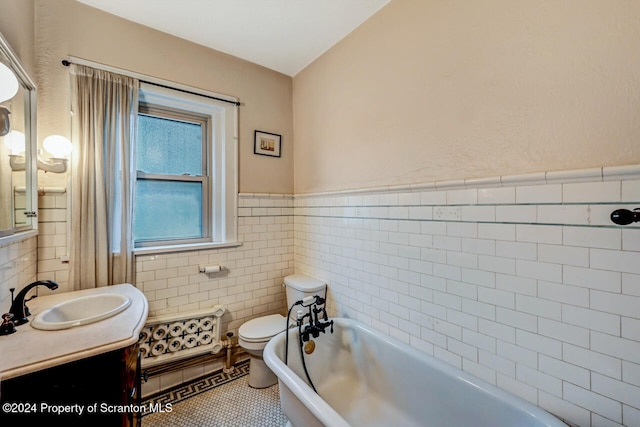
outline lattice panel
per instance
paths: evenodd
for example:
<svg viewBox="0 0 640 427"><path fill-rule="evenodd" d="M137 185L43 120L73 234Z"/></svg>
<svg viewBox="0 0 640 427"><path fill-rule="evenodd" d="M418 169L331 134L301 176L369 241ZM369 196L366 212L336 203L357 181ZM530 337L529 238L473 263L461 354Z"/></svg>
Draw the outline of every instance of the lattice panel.
<svg viewBox="0 0 640 427"><path fill-rule="evenodd" d="M225 313L225 308L221 306L216 306L210 309L194 312L163 316L149 319L141 332L139 341L142 367L147 367L171 361L206 353L217 353L222 350L223 345L220 339L220 317Z"/></svg>

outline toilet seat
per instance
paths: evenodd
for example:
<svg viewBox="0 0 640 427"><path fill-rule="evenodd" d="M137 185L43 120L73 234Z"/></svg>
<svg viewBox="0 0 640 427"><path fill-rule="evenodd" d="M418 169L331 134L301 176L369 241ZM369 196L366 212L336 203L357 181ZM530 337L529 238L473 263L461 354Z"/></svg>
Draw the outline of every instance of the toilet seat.
<svg viewBox="0 0 640 427"><path fill-rule="evenodd" d="M257 343L262 342L266 342L279 333L285 330L286 323L285 321L285 317L279 314L274 314L253 319L241 325L238 331L239 338L247 342Z"/></svg>

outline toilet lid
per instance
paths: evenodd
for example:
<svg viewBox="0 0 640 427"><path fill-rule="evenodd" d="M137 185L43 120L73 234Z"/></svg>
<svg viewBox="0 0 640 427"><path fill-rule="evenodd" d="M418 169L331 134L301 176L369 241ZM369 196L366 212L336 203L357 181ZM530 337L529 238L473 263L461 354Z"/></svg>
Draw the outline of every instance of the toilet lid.
<svg viewBox="0 0 640 427"><path fill-rule="evenodd" d="M285 317L279 314L274 314L253 319L241 325L238 331L239 336L246 341L264 341L269 339L286 329Z"/></svg>

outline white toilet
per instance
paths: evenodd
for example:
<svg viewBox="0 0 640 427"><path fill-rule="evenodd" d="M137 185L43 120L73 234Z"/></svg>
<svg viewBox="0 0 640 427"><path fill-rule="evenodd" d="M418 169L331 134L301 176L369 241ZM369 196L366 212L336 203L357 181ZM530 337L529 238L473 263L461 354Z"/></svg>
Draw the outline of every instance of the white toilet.
<svg viewBox="0 0 640 427"><path fill-rule="evenodd" d="M270 339L287 328L287 323L284 316L277 314L259 317L248 321L241 325L238 331L238 344L250 354L249 386L256 388L264 388L274 385L277 381L275 374L268 368L263 359L263 350ZM286 294L287 312L292 304L308 296L319 295L322 299L326 298L326 283L316 279L301 275L292 275L284 277L284 283ZM294 309L288 322L289 325L296 325L296 310Z"/></svg>

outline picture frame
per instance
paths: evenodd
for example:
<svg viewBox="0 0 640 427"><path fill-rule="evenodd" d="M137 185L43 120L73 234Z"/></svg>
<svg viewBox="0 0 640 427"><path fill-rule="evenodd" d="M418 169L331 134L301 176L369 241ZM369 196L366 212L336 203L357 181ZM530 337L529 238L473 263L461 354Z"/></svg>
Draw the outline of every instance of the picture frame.
<svg viewBox="0 0 640 427"><path fill-rule="evenodd" d="M267 132L261 131L256 130L254 137L254 154L269 156L274 157L281 157L281 145L282 139L281 135L276 134Z"/></svg>

